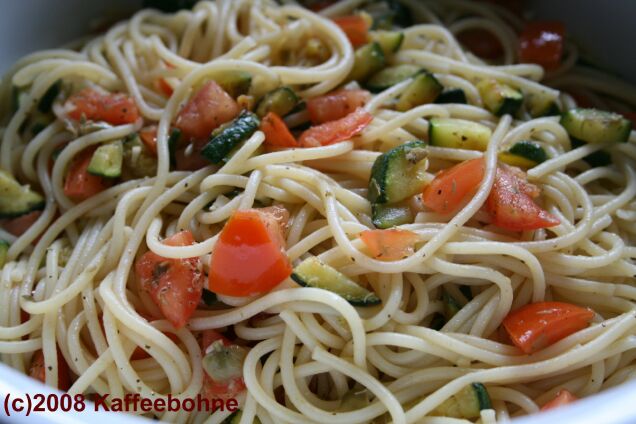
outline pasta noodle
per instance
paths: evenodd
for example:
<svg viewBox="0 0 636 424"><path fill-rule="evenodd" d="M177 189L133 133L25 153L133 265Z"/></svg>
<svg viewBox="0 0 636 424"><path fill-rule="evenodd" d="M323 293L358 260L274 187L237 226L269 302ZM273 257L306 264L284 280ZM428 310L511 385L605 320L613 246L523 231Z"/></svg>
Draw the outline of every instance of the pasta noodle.
<svg viewBox="0 0 636 424"><path fill-rule="evenodd" d="M50 50L32 54L15 63L0 86L2 128L0 168L45 193L46 203L36 221L20 236L0 228L0 238L11 243L0 277L0 352L4 363L27 374L35 351L43 350L45 383L58 387L58 369L64 360L76 377L68 393L193 397L202 391L205 376L199 340L203 331L214 329L232 332L249 349L241 370L247 389L239 395L242 424L258 419L263 423L459 423L467 420L434 413L437 407L472 383L485 383L493 405L476 420L485 424L536 412L562 388L584 397L634 378L635 343L636 133L632 130L627 143L591 143L574 148L558 117L495 116L486 109L476 83L492 77L531 95L545 96L565 110L578 104L569 92L586 95L600 107L626 111L636 106L636 88L577 65L578 50L569 42L560 68L546 73L539 65L517 64L517 32L524 23L501 7L459 0L403 2L420 22L404 30L405 38L391 64L414 64L433 73L442 86L463 89L469 104L424 104L400 113L391 106L412 81L408 79L374 95L363 107L374 119L358 137L319 147L263 150L265 134L256 130L225 163L190 171L171 169L170 131L184 104L204 82L228 73L245 72L251 75L250 97L257 98L280 86L291 86L305 100L344 85L355 63L355 49L331 18L351 14L366 1L344 0L315 13L287 1L216 0L171 15L145 9L74 50ZM290 211L285 250L293 265L314 256L375 293L382 303L370 308L355 307L337 294L317 288L300 287L289 277L268 293L247 297L219 296L215 307L198 308L185 327L177 329L165 320L135 277L135 262L146 250L168 259L200 258L206 274L223 226L235 211L275 203ZM382 153L411 140L427 139L431 118L461 118L481 123L493 131L484 154L486 172L474 196L451 218L420 207L413 221L399 227L417 234L419 247L407 257L389 261L371 257L357 234L374 226L367 188L374 160ZM77 203L64 190L67 169L84 149L132 136L145 125L141 122L78 129L61 118L65 112L59 99L52 105L56 118L33 136L27 134L39 101L59 79L77 87L91 86L130 94L145 122L156 122L156 172L150 177L127 179ZM480 215L496 180L498 153L529 137L547 150L549 159L527 171L528 180L542 189L544 209L560 219L559 226L516 234L485 222ZM593 324L529 356L500 338L498 329L509 312L531 302L558 300L591 307L595 312ZM456 36L469 28L490 32L503 47L503 62L493 66L462 48ZM430 184L437 171L483 155L479 151L428 146L426 180ZM229 417L229 411L145 413L171 422L218 423ZM461 309L437 331L432 320L444 312L445 293L462 300ZM167 245L161 240L188 229L197 241L187 246ZM591 168L582 159L602 150L610 153L613 164ZM317 40L328 54L314 62L303 53L310 40ZM352 390L368 395L368 403L347 406L344 400ZM309 117L302 111L285 118L290 127L306 123ZM12 89L22 92L16 111L11 110ZM168 97L155 85L159 78L171 87Z"/></svg>

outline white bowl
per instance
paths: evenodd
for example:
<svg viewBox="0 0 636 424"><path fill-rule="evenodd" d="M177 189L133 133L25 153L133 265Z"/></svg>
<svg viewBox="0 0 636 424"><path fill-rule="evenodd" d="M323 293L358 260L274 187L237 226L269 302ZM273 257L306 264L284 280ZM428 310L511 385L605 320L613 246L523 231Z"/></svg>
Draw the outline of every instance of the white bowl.
<svg viewBox="0 0 636 424"><path fill-rule="evenodd" d="M79 0L23 0L15 1L4 0L0 23L0 72L4 73L16 60L25 54L41 49L57 47L87 33L91 19L113 16L113 12L122 14L139 7L141 0L110 0L106 2ZM636 4L633 0L614 0L606 2L571 0L550 1L536 0L533 4L539 16L565 20L569 33L574 35L600 63L622 74L632 81L636 81L636 62L629 44L636 39L636 26L631 21ZM593 396L570 406L516 420L517 424L551 424L555 423L598 424L621 424L636 423L636 381ZM4 407L7 394L12 398L39 393L47 394L55 391L1 363L0 364L0 421L36 424L73 423L110 424L114 422L126 424L137 424L150 422L131 415L102 412L90 412L92 405L84 412L33 413L28 418L25 413L14 413L8 418ZM592 30L596 26L603 29Z"/></svg>

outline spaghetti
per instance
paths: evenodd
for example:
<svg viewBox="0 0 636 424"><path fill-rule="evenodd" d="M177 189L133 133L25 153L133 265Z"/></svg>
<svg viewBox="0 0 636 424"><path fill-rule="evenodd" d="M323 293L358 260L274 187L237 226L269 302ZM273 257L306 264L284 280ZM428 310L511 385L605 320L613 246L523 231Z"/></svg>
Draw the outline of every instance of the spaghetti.
<svg viewBox="0 0 636 424"><path fill-rule="evenodd" d="M27 374L40 349L45 383L61 388L60 370L67 366L76 377L68 392L122 395L197 397L210 377L203 366L202 333L222 330L246 351L241 370L244 387L236 389L242 412L237 422L287 423L456 422L470 418L487 423L536 412L562 388L583 398L631 379L636 369L635 302L636 134L631 130L626 143L584 143L575 149L558 116L532 117L528 108L498 117L490 111L478 84L485 79L513 86L527 98L538 95L567 111L578 103L566 89L601 108L626 112L636 104L636 90L627 84L577 65L578 51L568 42L560 66L546 73L540 65L515 63L521 20L503 8L461 0L402 2L420 23L402 29L404 38L390 65L413 65L428 70L445 89L462 89L467 103L422 103L400 111L394 106L418 76L414 74L368 97L358 111L373 116L362 132L330 144L286 149L268 145L264 131L253 131L222 163L177 169L170 137L189 100L208 82L233 73L250 75L249 91L236 97L239 106L254 110L253 101L282 86L290 87L305 101L343 87L356 91L359 83L348 81L358 52L333 18L351 15L366 2L345 0L316 13L295 5L253 0L215 1L170 14L145 9L97 37L79 42L69 48L35 53L17 62L3 81L0 93L3 121L0 168L44 195L41 212L30 215L32 222L22 233L0 228L0 238L11 243L0 276L0 350L4 363ZM193 280L213 273L213 259L236 212L273 205L290 213L283 244L292 267L314 256L378 298L375 306L359 307L325 288L300 287L291 277L252 297L221 294L209 305L199 304L185 326L174 327L139 280L138 262L149 251L168 261L199 261ZM423 183L432 184L438 170L483 157L484 173L471 197L450 215L422 205L421 190L408 201L413 218L397 227L418 236L411 252L391 260L372 255L359 234L375 227L368 181L380 155L414 140L427 140L435 118L454 118L481 124L491 133L484 151L427 145ZM498 179L499 153L528 138L547 153L548 159L527 170L528 181L541 189L543 207L559 224L521 232L499 228L485 213ZM84 152L132 137L149 124L156 124L156 161L151 173L139 175L141 164L86 198L68 197L68 173ZM561 301L594 309L593 323L528 356L505 339L500 327L512 310L541 301ZM98 92L127 93L140 117L129 122L107 124L108 119L72 119L67 99L88 87ZM502 45L502 62L494 65L463 49L455 36L467 30L484 30ZM440 412L440 407L477 382L492 402L473 416ZM231 412L171 411L156 415L167 422L221 423ZM307 110L298 107L284 116L287 127L300 128L310 120ZM43 99L60 80L62 87L46 113L38 111ZM585 160L603 150L612 162L592 168ZM187 229L195 242L175 245L164 242ZM193 142L178 150L186 162L201 149ZM35 132L33 123L48 112L44 126ZM19 93L15 111L11 109L12 90ZM129 153L139 160L144 143Z"/></svg>

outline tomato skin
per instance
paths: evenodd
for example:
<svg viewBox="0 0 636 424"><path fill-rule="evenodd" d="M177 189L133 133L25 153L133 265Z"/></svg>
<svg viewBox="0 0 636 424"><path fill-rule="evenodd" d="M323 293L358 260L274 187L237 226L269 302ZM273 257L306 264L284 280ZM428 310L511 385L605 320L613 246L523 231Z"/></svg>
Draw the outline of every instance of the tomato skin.
<svg viewBox="0 0 636 424"><path fill-rule="evenodd" d="M93 175L88 172L88 168L93 154L97 148L93 147L83 150L72 162L66 176L64 186L64 192L67 197L77 202L83 201L105 190L111 186L110 182L99 176Z"/></svg>
<svg viewBox="0 0 636 424"><path fill-rule="evenodd" d="M143 128L139 132L139 136L141 140L148 149L153 155L157 156L157 126L155 125Z"/></svg>
<svg viewBox="0 0 636 424"><path fill-rule="evenodd" d="M17 237L21 236L24 233L37 221L41 215L43 211L34 211L29 213L15 218L4 220L2 225L5 230L13 235Z"/></svg>
<svg viewBox="0 0 636 424"><path fill-rule="evenodd" d="M159 78L156 82L157 88L167 97L171 97L174 91L172 87L167 81L165 78Z"/></svg>
<svg viewBox="0 0 636 424"><path fill-rule="evenodd" d="M491 216L493 224L501 228L513 231L526 231L555 226L560 223L559 219L537 205L532 199L532 195L538 195L538 189L528 183L517 174L509 169L513 167L504 167L500 166L497 170L497 174L493 186L486 202L485 207Z"/></svg>
<svg viewBox="0 0 636 424"><path fill-rule="evenodd" d="M377 230L368 230L360 233L360 237L374 258L387 261L399 260L409 256L414 252L414 246L420 237L413 232L407 230L395 229Z"/></svg>
<svg viewBox="0 0 636 424"><path fill-rule="evenodd" d="M438 173L433 181L425 187L422 198L425 205L430 209L441 214L446 214L454 212L463 204L475 193L485 174L485 162L483 158L477 158L471 160L465 161L453 166Z"/></svg>
<svg viewBox="0 0 636 424"><path fill-rule="evenodd" d="M43 351L41 349L34 352L28 374L31 377L43 383L46 383L45 374L45 363ZM66 391L71 387L69 368L64 358L58 348L57 352L58 380L58 390Z"/></svg>
<svg viewBox="0 0 636 424"><path fill-rule="evenodd" d="M275 217L255 209L236 211L228 221L222 231L210 259L209 282L209 289L215 293L231 296L249 296L269 291L290 275L292 268L284 249L285 243L279 222Z"/></svg>
<svg viewBox="0 0 636 424"><path fill-rule="evenodd" d="M265 135L265 144L270 146L281 147L299 147L298 143L283 120L274 112L269 112L261 121L260 129Z"/></svg>
<svg viewBox="0 0 636 424"><path fill-rule="evenodd" d="M235 118L240 113L240 108L236 101L214 81L209 81L199 89L185 105L178 115L176 121L176 127L180 129L186 138L197 139L201 139L208 138L213 130L217 128L221 125Z"/></svg>
<svg viewBox="0 0 636 424"><path fill-rule="evenodd" d="M468 29L458 34L457 37L458 41L470 51L479 57L485 59L493 60L499 58L504 55L504 50L498 38L490 31L483 29Z"/></svg>
<svg viewBox="0 0 636 424"><path fill-rule="evenodd" d="M135 263L135 271L141 283L142 289L149 293L152 300L159 308L166 319L172 323L175 328L181 328L185 325L196 308L201 298L204 278L200 259L198 257L182 259L171 259L162 257L148 250ZM191 231L182 231L164 240L163 243L170 246L187 246L195 243Z"/></svg>
<svg viewBox="0 0 636 424"><path fill-rule="evenodd" d="M367 43L369 39L368 34L368 30L369 28L367 20L361 15L353 15L347 16L333 18L333 20L344 32L354 48L355 48Z"/></svg>
<svg viewBox="0 0 636 424"><path fill-rule="evenodd" d="M201 391L201 395L211 401L215 399L219 399L228 400L236 397L240 393L246 389L245 383L243 378L236 378L226 382L218 382L213 379L204 371L203 385ZM203 355L204 355L208 347L214 342L220 339L226 347L233 344L231 341L215 330L205 330L202 334L202 338L201 343Z"/></svg>
<svg viewBox="0 0 636 424"><path fill-rule="evenodd" d="M338 120L327 122L323 124L309 128L301 134L299 141L302 147L316 147L329 145L350 139L364 130L373 120L373 116L359 107L357 110Z"/></svg>
<svg viewBox="0 0 636 424"><path fill-rule="evenodd" d="M551 70L558 68L563 54L564 45L565 27L562 22L554 21L538 21L528 23L523 31L520 35L519 54L519 61L522 63L536 63L542 66L546 69Z"/></svg>
<svg viewBox="0 0 636 424"><path fill-rule="evenodd" d="M544 411L556 408L572 403L579 399L571 393L566 389L563 389L556 393L555 398L543 405L540 410Z"/></svg>
<svg viewBox="0 0 636 424"><path fill-rule="evenodd" d="M510 313L503 321L503 326L514 344L526 354L530 354L542 349L574 333L587 327L594 316L594 312L590 309L562 302L539 302L526 305Z"/></svg>
<svg viewBox="0 0 636 424"><path fill-rule="evenodd" d="M83 119L97 121L104 121L114 125L119 125L133 123L139 118L139 112L137 107L132 98L122 93L103 93L90 88L86 88L68 98L65 105L68 109L68 115L71 119L78 120Z"/></svg>
<svg viewBox="0 0 636 424"><path fill-rule="evenodd" d="M371 99L371 95L367 90L355 89L350 90L343 89L321 96L312 98L307 101L307 108L311 122L315 125L337 120L343 118L356 109L365 105Z"/></svg>

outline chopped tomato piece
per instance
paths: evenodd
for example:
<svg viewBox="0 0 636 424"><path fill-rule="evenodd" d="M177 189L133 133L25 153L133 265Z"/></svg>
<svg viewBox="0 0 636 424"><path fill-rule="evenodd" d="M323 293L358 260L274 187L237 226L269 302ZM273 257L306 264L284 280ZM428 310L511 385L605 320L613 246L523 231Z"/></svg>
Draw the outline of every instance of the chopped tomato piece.
<svg viewBox="0 0 636 424"><path fill-rule="evenodd" d="M285 241L277 218L271 214L257 209L237 210L224 226L211 256L209 276L209 289L216 293L232 296L249 296L269 291L289 276L292 268L285 252Z"/></svg>
<svg viewBox="0 0 636 424"><path fill-rule="evenodd" d="M135 265L136 274L140 280L142 288L146 291L168 321L172 323L175 328L180 328L185 325L195 310L201 298L204 278L200 259L196 257L183 259L171 259L162 257L152 252L148 251L138 259ZM163 243L170 246L186 246L194 244L194 239L191 231L182 231L164 240Z"/></svg>
<svg viewBox="0 0 636 424"><path fill-rule="evenodd" d="M122 93L105 93L90 88L86 88L68 98L65 105L68 111L68 115L71 119L78 120L84 119L95 121L104 121L114 125L121 125L135 122L139 117L138 109L132 98Z"/></svg>
<svg viewBox="0 0 636 424"><path fill-rule="evenodd" d="M285 207L278 205L275 205L267 207L258 209L260 213L266 214L274 219L279 225L283 233L287 228L289 221L290 216L289 212Z"/></svg>
<svg viewBox="0 0 636 424"><path fill-rule="evenodd" d="M381 260L391 261L403 259L413 254L415 244L419 239L418 235L408 230L392 229L387 229L383 230L369 230L361 232L360 237L374 258Z"/></svg>
<svg viewBox="0 0 636 424"><path fill-rule="evenodd" d="M548 402L542 406L541 411L544 411L566 405L579 399L571 393L566 389L561 389L556 395L554 399Z"/></svg>
<svg viewBox="0 0 636 424"><path fill-rule="evenodd" d="M352 15L350 16L346 16L334 18L333 20L344 32L354 48L367 43L369 39L368 35L369 23L362 15Z"/></svg>
<svg viewBox="0 0 636 424"><path fill-rule="evenodd" d="M246 389L245 383L243 378L233 378L228 381L218 382L216 381L204 371L204 376L203 385L201 391L201 395L205 398L211 401L215 399L221 399L228 400L236 397L240 393ZM220 339L224 346L231 346L233 343L217 331L213 330L205 330L202 335L201 345L204 356L207 349L210 345Z"/></svg>
<svg viewBox="0 0 636 424"><path fill-rule="evenodd" d="M281 119L275 112L269 112L261 121L260 129L265 135L265 144L270 146L283 147L298 147L298 143L293 135L292 135L283 119Z"/></svg>
<svg viewBox="0 0 636 424"><path fill-rule="evenodd" d="M453 212L469 200L476 191L480 184L485 174L485 163L483 158L470 159L438 173L433 181L425 187L422 198L425 205L430 209L441 214L445 214Z"/></svg>
<svg viewBox="0 0 636 424"><path fill-rule="evenodd" d="M97 194L106 189L110 186L110 182L99 176L93 175L88 172L88 168L93 154L96 148L89 148L82 151L73 161L70 166L65 179L64 188L65 195L77 202L83 201Z"/></svg>
<svg viewBox="0 0 636 424"><path fill-rule="evenodd" d="M559 66L563 52L564 46L565 27L562 22L552 21L538 21L528 23L520 36L519 57L520 62L525 63L536 63L549 70L555 69Z"/></svg>
<svg viewBox="0 0 636 424"><path fill-rule="evenodd" d="M162 93L168 97L171 97L174 91L172 87L167 81L165 78L159 78L156 82L157 87Z"/></svg>
<svg viewBox="0 0 636 424"><path fill-rule="evenodd" d="M5 230L13 235L17 237L21 236L24 233L38 220L42 213L41 211L34 211L29 213L15 218L4 220L2 225Z"/></svg>
<svg viewBox="0 0 636 424"><path fill-rule="evenodd" d="M458 41L474 54L481 58L493 60L502 56L504 52L502 44L496 36L490 31L483 29L468 29L458 34L457 37Z"/></svg>
<svg viewBox="0 0 636 424"><path fill-rule="evenodd" d="M142 129L139 134L141 140L151 153L152 152L156 157L157 153L157 125L153 125Z"/></svg>
<svg viewBox="0 0 636 424"><path fill-rule="evenodd" d="M29 371L29 376L42 382L42 383L46 383L45 372L45 358L42 350L38 350L33 355ZM57 387L59 390L66 391L69 389L71 384L70 379L69 368L64 358L58 348L57 353L58 379L58 383Z"/></svg>
<svg viewBox="0 0 636 424"><path fill-rule="evenodd" d="M562 302L539 302L526 305L510 313L503 321L503 325L513 343L526 354L530 354L542 349L582 329L586 328L594 316L594 312L590 309Z"/></svg>
<svg viewBox="0 0 636 424"><path fill-rule="evenodd" d="M329 122L309 128L301 134L299 141L302 147L316 147L328 145L343 141L348 140L362 132L373 120L373 116L361 108L338 120Z"/></svg>
<svg viewBox="0 0 636 424"><path fill-rule="evenodd" d="M497 174L493 186L486 202L485 207L491 216L494 224L499 227L514 231L525 231L551 227L560 224L559 219L543 209L534 202L532 198L538 196L538 189L534 185L528 184L525 178L521 178L519 174L512 171L513 167L505 167L501 166L496 170Z"/></svg>
<svg viewBox="0 0 636 424"><path fill-rule="evenodd" d="M235 118L240 113L240 108L236 101L214 81L209 81L188 101L178 115L176 121L176 127L180 129L185 136L189 138L199 139L208 138L213 130L217 128L221 125Z"/></svg>
<svg viewBox="0 0 636 424"><path fill-rule="evenodd" d="M307 101L307 108L311 122L315 125L337 120L343 118L356 109L365 105L370 100L371 95L368 91L359 89L347 90L343 89L321 96L312 98Z"/></svg>

